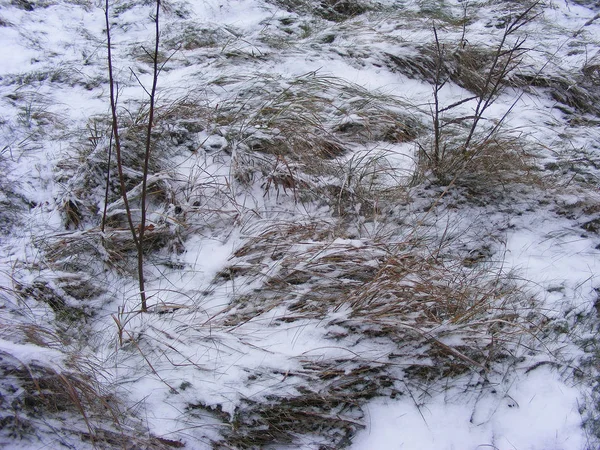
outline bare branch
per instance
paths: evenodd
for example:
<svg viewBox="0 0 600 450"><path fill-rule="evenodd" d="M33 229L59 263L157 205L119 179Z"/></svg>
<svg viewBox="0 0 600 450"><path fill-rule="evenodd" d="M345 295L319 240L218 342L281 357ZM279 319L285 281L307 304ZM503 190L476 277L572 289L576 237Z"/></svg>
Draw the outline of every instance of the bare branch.
<svg viewBox="0 0 600 450"><path fill-rule="evenodd" d="M108 64L110 96L112 119L112 131L114 138L117 164L121 193L126 211L127 219L130 231L132 235L132 239L139 252L140 245L133 222L125 184L125 180L123 170L121 146L118 121L117 106L117 93L115 93L116 84L113 73L112 56L111 39L109 13L109 0L106 0L105 7L105 15L107 38Z"/></svg>

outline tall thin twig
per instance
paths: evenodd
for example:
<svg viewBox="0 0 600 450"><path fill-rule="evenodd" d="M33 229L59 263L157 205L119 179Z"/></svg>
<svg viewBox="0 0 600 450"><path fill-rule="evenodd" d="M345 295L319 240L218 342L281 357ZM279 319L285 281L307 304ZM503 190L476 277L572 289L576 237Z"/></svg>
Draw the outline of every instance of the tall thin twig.
<svg viewBox="0 0 600 450"><path fill-rule="evenodd" d="M155 24L155 46L153 55L153 79L152 88L150 92L150 98L149 113L145 146L145 157L144 161L141 198L141 217L139 229L138 245L138 272L139 286L141 298L141 311L147 311L147 302L145 288L144 265L143 245L146 225L147 203L147 184L151 151L151 141L154 117L156 91L159 73L158 59L159 51L159 37L160 31L159 26L160 0L156 0L156 11L154 20Z"/></svg>
<svg viewBox="0 0 600 450"><path fill-rule="evenodd" d="M108 65L112 120L112 134L114 140L121 193L126 211L128 223L137 252L137 262L138 280L142 312L147 312L147 299L145 287L144 262L144 241L147 217L147 197L148 179L152 142L152 131L154 123L154 117L156 90L160 69L158 65L159 45L159 29L160 0L156 0L156 11L154 19L155 33L154 51L151 55L153 60L153 80L151 92L144 89L149 96L150 102L145 145L140 206L141 216L139 225L136 229L133 221L126 188L122 161L121 144L119 132L116 93L116 84L113 73L111 40L109 14L109 0L106 0L105 9L105 16L107 31ZM105 221L103 217L103 229Z"/></svg>
<svg viewBox="0 0 600 450"><path fill-rule="evenodd" d="M523 47L526 39L524 38L517 39L515 43L507 49L505 48L506 42L511 35L538 17L538 14L531 15L532 10L539 4L539 1L534 2L507 25L502 36L502 38L496 49L492 63L488 71L487 76L475 109L474 118L467 137L462 148L463 153L467 152L480 122L485 112L494 102L500 90L502 84L510 73L518 63L519 58L528 50Z"/></svg>
<svg viewBox="0 0 600 450"><path fill-rule="evenodd" d="M442 81L441 77L442 77L443 51L438 36L436 27L434 25L433 30L435 39L436 51L436 62L434 84L434 109L433 113L434 115L433 119L434 131L434 151L433 155L434 165L436 169L439 164L441 155L440 146L441 135L440 130L440 114L439 93L445 84L446 80Z"/></svg>
<svg viewBox="0 0 600 450"><path fill-rule="evenodd" d="M107 213L108 205L108 201L110 189L110 171L112 156L112 149L113 143L114 131L111 127L108 150L108 156L106 176L106 181L104 201L104 205L101 226L101 232L104 233L106 224Z"/></svg>
<svg viewBox="0 0 600 450"><path fill-rule="evenodd" d="M443 147L443 130L444 126L469 120L470 122L467 134L460 147L463 162L468 162L475 156L470 150L477 146L473 143L476 134L479 129L485 113L496 100L511 73L520 63L522 57L528 50L524 45L527 38L517 38L511 45L508 40L513 34L536 18L538 14L533 13L534 8L538 5L540 1L535 1L508 23L505 28L500 40L493 53L492 60L488 67L484 76L483 84L476 95L456 102L448 106L442 107L439 100L439 93L449 79L443 79L442 72L445 55L443 45L439 39L436 27L433 28L435 42L435 65L432 113L434 140L430 155L424 152L432 167L435 176L440 177L444 170L441 166L445 158L445 147ZM442 114L472 100L476 101L473 114L466 116L452 119L442 125ZM466 28L464 28L460 44L462 48L466 42ZM485 140L490 138L499 127L495 127Z"/></svg>
<svg viewBox="0 0 600 450"><path fill-rule="evenodd" d="M112 60L112 52L109 13L109 0L106 0L105 7L105 15L107 38L109 82L112 122L112 135L113 133L117 164L121 193L126 211L127 220L136 248L140 248L135 227L133 221L125 184L125 179L123 170L122 159L121 144L119 131L117 107L116 93L118 87L114 79Z"/></svg>

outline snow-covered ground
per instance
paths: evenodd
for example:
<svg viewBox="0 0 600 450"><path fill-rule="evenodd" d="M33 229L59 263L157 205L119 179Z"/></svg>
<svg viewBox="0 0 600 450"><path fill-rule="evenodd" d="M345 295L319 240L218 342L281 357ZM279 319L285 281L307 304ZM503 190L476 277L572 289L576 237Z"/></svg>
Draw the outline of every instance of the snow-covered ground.
<svg viewBox="0 0 600 450"><path fill-rule="evenodd" d="M7 448L272 448L593 450L600 445L598 314L600 285L600 10L596 2L551 0L533 5L529 20L507 37L505 28L532 4L513 2L406 0L363 1L213 0L164 1L161 5L160 64L151 168L148 244L145 259L149 312L141 312L134 257L112 155L105 231L101 231L111 125L104 3L81 0L0 0L0 372L0 446ZM135 220L139 215L138 187L152 65L154 3L109 1L115 74L127 182ZM445 167L447 180L425 163L434 152L434 75L440 71L438 96L444 153L464 141L480 90L503 37L508 48L518 39L526 39L512 69L483 116L476 132L492 137Z"/></svg>

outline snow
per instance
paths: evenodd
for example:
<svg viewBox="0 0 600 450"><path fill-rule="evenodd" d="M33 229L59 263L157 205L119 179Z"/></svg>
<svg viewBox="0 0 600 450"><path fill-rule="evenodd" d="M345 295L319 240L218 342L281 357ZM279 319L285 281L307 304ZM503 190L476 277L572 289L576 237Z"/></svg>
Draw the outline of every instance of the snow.
<svg viewBox="0 0 600 450"><path fill-rule="evenodd" d="M12 355L22 363L28 365L34 363L42 363L45 365L52 367L60 367L60 364L64 357L62 353L57 350L31 345L18 344L13 342L2 339L0 339L0 352Z"/></svg>
<svg viewBox="0 0 600 450"><path fill-rule="evenodd" d="M274 223L292 225L332 220L321 203L298 202L295 187L274 185L266 194L259 179L245 185L235 180L248 136L287 140L286 130L268 124L288 113L276 93L296 93L294 82L337 78L362 92L310 88L331 112L325 126L365 122L348 108L369 92L375 106L431 121L432 86L426 81L409 78L386 64L385 54L416 56L415 46L434 42L429 19L412 18L425 2L383 2L390 8L406 8L380 15L373 12L338 24L308 17L262 0L189 1L170 4L187 10L185 21L225 32L219 45L175 52L159 79L159 99L200 98L208 127L194 134L189 148L174 147L167 168L152 180L173 180L174 192L186 200L177 213L174 203L149 215L153 224L187 231L178 251L162 251L147 267L150 314L140 314L135 277L101 269L101 261L91 255L80 270L89 270L107 294L91 301L90 340L81 344L81 353L102 366L101 376L118 392L153 435L185 441L189 449L207 449L231 426L206 409L214 408L233 417L246 402L268 402L274 397L297 396L308 385L325 391L323 380L308 374L307 363L339 363L344 376L352 373L352 361L385 364L400 344L390 339L350 333L339 324L352 318L352 308L346 303L318 316L290 311L291 298L276 299L266 282L289 270L313 276L315 262L347 251L374 252L361 267L380 268L375 248L389 232L393 243L404 239L399 223L436 202L410 194L405 202L415 201L390 225L357 221L355 234L322 241L319 227L295 241L263 241ZM575 148L585 150L592 163L584 167L597 182L597 130L592 126L576 130L542 87L523 92L510 88L486 111L485 126L493 126L510 110L504 126L536 149L539 165L567 161L576 169L542 187L525 188L513 211L496 211L494 205L448 207L432 225L424 218L434 235L457 235L467 245L491 242L503 273L511 273L539 303L547 322L568 328L529 352L525 343L514 351L514 363L500 363L488 373L444 379L418 389L409 388L410 380L399 374L400 395L372 397L362 405L364 426L351 441L351 450L419 449L582 450L594 445L582 425L592 386L589 381L578 383L568 371L586 357L579 341L593 332L578 318L594 314L600 270L599 236L580 227L596 217L597 187L568 189L581 159L563 155ZM56 314L38 299L8 301L8 295L41 280L55 281L71 268L46 261L45 251L68 235L61 209L73 186L63 177L65 161L89 134L88 120L108 113L103 10L92 4L59 1L27 12L3 0L0 31L0 149L10 168L4 176L29 203L23 210L24 222L0 238L1 325L20 322L45 327ZM555 76L579 72L600 40L600 22L595 9L557 0L544 9L542 21L528 27L528 40L536 51L527 55L528 74L542 69ZM151 77L146 64L132 52L153 38L148 8L133 3L112 19L120 106L134 114L145 95L129 68L147 85ZM347 146L351 151L335 160L339 171L313 176L315 185L339 182L354 188L352 176L359 172L368 178L370 157L385 159L378 182L389 188L413 179L417 147L414 142L391 143L376 140ZM65 369L65 353L1 333L0 350L27 364L41 364L59 371ZM497 38L488 24L507 6L474 2L476 15L467 30L470 45L489 44ZM282 18L311 27L307 35L273 46L264 37L280 32ZM450 82L439 92L442 107L472 95L466 89ZM173 13L165 14L165 34L178 34L178 17ZM463 30L449 26L438 30L444 41L455 42ZM268 168L286 174L298 168L283 157ZM247 255L239 251L255 239L265 246L264 253ZM460 345L457 335L443 336L445 323L436 330L443 345ZM470 100L451 112L457 116L472 114L475 102ZM328 280L337 280L344 272L322 262ZM49 85L52 74L63 69L69 81ZM228 126L227 108L236 113L236 136ZM461 18L462 2L450 1L447 6ZM123 209L121 199L108 206L114 216ZM315 448L308 436L297 436L304 448ZM333 44L324 45L321 38L330 33L336 36ZM252 176L265 176L256 159ZM310 289L297 288L299 305ZM14 81L31 73L39 75L31 81ZM260 314L243 316L254 303ZM398 371L415 363L408 357ZM566 186L565 191L554 193L554 185ZM11 197L1 191L2 206ZM420 365L435 364L429 359L417 360ZM227 83L207 85L218 78Z"/></svg>
<svg viewBox="0 0 600 450"><path fill-rule="evenodd" d="M585 440L580 431L580 421L578 410L578 390L558 381L553 371L542 368L533 371L527 375L519 374L512 385L501 392L499 388L478 399L474 409L467 408L469 396L458 394L453 396L448 393L434 395L423 405L417 406L410 399L403 401L384 399L372 402L369 407L369 430L359 434L351 449L376 448L384 450L437 448L447 450L492 448L497 449L552 450L585 448Z"/></svg>

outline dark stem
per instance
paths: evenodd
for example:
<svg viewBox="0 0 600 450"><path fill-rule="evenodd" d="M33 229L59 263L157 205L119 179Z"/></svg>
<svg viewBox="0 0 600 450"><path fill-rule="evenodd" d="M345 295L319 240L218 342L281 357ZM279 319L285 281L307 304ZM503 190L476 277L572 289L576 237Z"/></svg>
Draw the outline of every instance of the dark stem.
<svg viewBox="0 0 600 450"><path fill-rule="evenodd" d="M106 19L107 35L108 62L110 95L112 119L112 134L114 138L116 156L120 187L130 231L137 251L139 287L141 303L141 312L147 311L147 302L145 290L145 285L143 257L143 232L145 225L145 199L147 180L147 174L149 158L149 139L147 139L142 196L142 221L139 227L139 236L133 221L125 184L121 146L118 122L117 104L115 91L119 88L114 80L112 61L111 40L109 14L109 2L106 0L105 19ZM149 123L149 131L151 131L154 95L151 96L151 107ZM156 26L158 31L158 13L156 19ZM156 70L155 70L154 89L156 85ZM156 48L158 48L158 34L157 36ZM155 58L155 67L156 69L156 56Z"/></svg>
<svg viewBox="0 0 600 450"><path fill-rule="evenodd" d="M121 193L126 211L128 223L136 248L140 248L135 227L133 222L126 189L122 163L121 144L119 130L116 98L115 89L116 84L114 80L112 61L111 40L109 14L109 1L106 0L105 18L106 23L108 59L109 81L112 121L112 135L114 139L117 164Z"/></svg>
<svg viewBox="0 0 600 450"><path fill-rule="evenodd" d="M143 246L146 226L147 188L147 184L151 151L151 141L154 117L156 90L159 73L158 61L159 49L159 35L160 31L159 26L160 0L156 0L155 31L155 45L153 57L153 79L152 88L150 92L150 102L145 147L145 156L143 170L143 175L141 197L141 217L139 229L138 246L138 270L139 286L142 304L141 303L141 311L147 311L147 305L145 289Z"/></svg>
<svg viewBox="0 0 600 450"><path fill-rule="evenodd" d="M434 86L434 141L434 151L433 155L435 170L437 171L440 159L440 142L441 138L440 129L440 117L439 93L444 83L441 82L441 72L443 57L442 51L435 26L434 25L433 30L435 38L436 50L436 62Z"/></svg>
<svg viewBox="0 0 600 450"><path fill-rule="evenodd" d="M108 151L108 157L106 177L106 185L105 190L104 205L102 219L101 228L101 232L104 233L105 229L108 204L109 191L110 185L110 170L112 154L112 150L114 131L112 127L111 128Z"/></svg>

